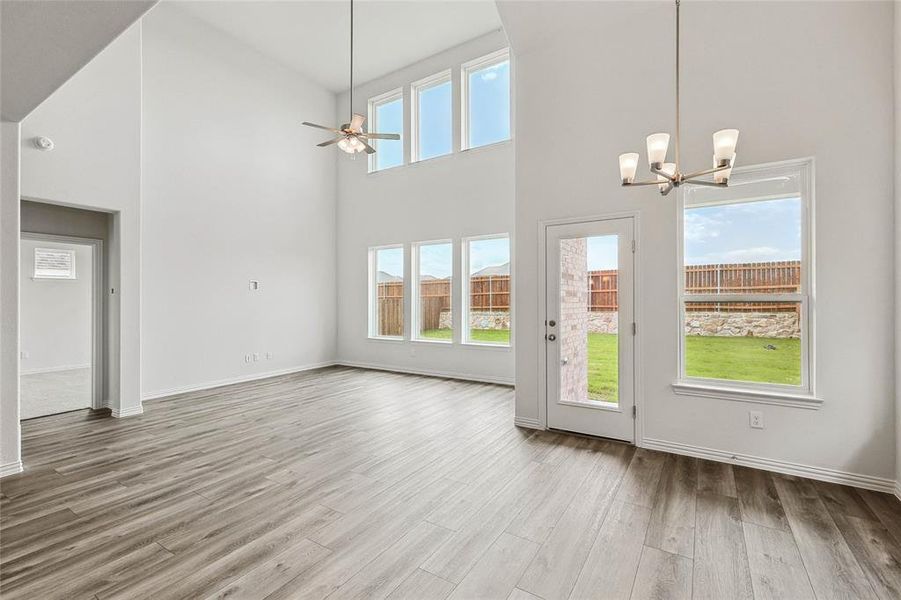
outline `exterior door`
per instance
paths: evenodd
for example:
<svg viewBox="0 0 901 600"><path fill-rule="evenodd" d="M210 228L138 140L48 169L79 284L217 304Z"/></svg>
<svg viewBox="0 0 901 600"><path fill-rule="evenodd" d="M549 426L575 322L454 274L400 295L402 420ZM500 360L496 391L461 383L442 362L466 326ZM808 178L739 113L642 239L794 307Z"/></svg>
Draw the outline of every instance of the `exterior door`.
<svg viewBox="0 0 901 600"><path fill-rule="evenodd" d="M547 424L550 428L634 442L634 221L632 217L548 226L546 238L547 289L545 334L547 365Z"/></svg>

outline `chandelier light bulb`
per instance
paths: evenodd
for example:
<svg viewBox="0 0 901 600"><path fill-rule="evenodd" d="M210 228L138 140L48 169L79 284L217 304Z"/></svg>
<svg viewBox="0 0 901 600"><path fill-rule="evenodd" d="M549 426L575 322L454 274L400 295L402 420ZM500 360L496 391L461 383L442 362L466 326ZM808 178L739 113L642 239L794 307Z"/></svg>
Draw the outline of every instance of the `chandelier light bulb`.
<svg viewBox="0 0 901 600"><path fill-rule="evenodd" d="M337 145L339 149L347 153L353 153L353 150L349 142L348 138L345 137L338 141Z"/></svg>
<svg viewBox="0 0 901 600"><path fill-rule="evenodd" d="M666 156L670 139L670 135L666 133L656 133L646 137L648 158L649 165L661 164L666 160Z"/></svg>
<svg viewBox="0 0 901 600"><path fill-rule="evenodd" d="M714 172L714 179L715 183L720 184L727 183L735 163L737 154L733 153L729 162L728 168ZM715 169L719 166L715 155L713 160Z"/></svg>
<svg viewBox="0 0 901 600"><path fill-rule="evenodd" d="M634 180L636 174L639 157L639 153L624 153L619 156L619 162L622 181L631 184Z"/></svg>
<svg viewBox="0 0 901 600"><path fill-rule="evenodd" d="M725 129L717 131L713 134L714 156L718 166L731 159L735 152L739 131L736 129Z"/></svg>

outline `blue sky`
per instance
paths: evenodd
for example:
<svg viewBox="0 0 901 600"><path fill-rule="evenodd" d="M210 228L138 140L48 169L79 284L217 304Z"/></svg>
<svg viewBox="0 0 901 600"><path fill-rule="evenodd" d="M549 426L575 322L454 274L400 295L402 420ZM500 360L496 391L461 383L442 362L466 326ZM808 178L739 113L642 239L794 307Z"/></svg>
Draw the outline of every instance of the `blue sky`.
<svg viewBox="0 0 901 600"><path fill-rule="evenodd" d="M419 159L425 159L452 153L452 96L451 81L428 88L419 93L419 110L420 126L418 143L419 147Z"/></svg>
<svg viewBox="0 0 901 600"><path fill-rule="evenodd" d="M508 238L496 238L492 239L474 240L470 243L469 255L470 269L470 274L474 273L488 266L500 266L510 261L509 244Z"/></svg>
<svg viewBox="0 0 901 600"><path fill-rule="evenodd" d="M403 263L403 248L399 247L378 250L377 255L377 271L382 271L386 273L400 277L403 277L404 272Z"/></svg>
<svg viewBox="0 0 901 600"><path fill-rule="evenodd" d="M470 95L469 118L470 130L469 147L476 147L509 139L510 135L510 65L507 61L496 65L470 73L468 83Z"/></svg>
<svg viewBox="0 0 901 600"><path fill-rule="evenodd" d="M422 275L430 275L436 278L441 279L452 276L452 245L448 243L446 244L432 244L420 246L419 256L420 266L420 271Z"/></svg>
<svg viewBox="0 0 901 600"><path fill-rule="evenodd" d="M760 262L794 260L801 259L801 203L799 197L728 205L692 208L685 210L684 229L684 248L685 264L693 265L704 264Z"/></svg>
<svg viewBox="0 0 901 600"><path fill-rule="evenodd" d="M510 65L507 61L469 74L470 103L469 109L470 134L468 147L476 147L510 139ZM419 146L419 159L425 159L451 153L453 141L452 102L452 86L449 81L423 90L419 95L420 136L417 142ZM402 98L376 107L375 126L379 133L403 133L403 103ZM401 165L403 161L403 141L380 140L376 142L376 168L381 169Z"/></svg>
<svg viewBox="0 0 901 600"><path fill-rule="evenodd" d="M617 257L618 252L617 245L617 236L613 235L603 236L589 237L587 242L588 262L588 271L617 269Z"/></svg>

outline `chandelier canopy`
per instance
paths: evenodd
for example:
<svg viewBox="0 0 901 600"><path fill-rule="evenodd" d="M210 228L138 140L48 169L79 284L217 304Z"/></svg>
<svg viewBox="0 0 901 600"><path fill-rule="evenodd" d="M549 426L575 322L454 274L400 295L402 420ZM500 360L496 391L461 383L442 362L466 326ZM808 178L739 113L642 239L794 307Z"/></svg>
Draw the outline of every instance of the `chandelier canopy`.
<svg viewBox="0 0 901 600"><path fill-rule="evenodd" d="M653 181L634 181L639 161L639 154L635 152L621 154L619 158L622 186L658 185L661 195L666 195L676 187L684 184L720 187L726 187L736 158L735 150L739 133L738 129L724 129L713 133L713 166L709 169L683 174L680 161L680 0L675 0L675 40L676 44L675 59L675 93L676 111L674 149L674 162L666 162L670 138L669 133L653 133L646 138L647 154L649 169L657 177ZM712 174L712 180L705 177Z"/></svg>

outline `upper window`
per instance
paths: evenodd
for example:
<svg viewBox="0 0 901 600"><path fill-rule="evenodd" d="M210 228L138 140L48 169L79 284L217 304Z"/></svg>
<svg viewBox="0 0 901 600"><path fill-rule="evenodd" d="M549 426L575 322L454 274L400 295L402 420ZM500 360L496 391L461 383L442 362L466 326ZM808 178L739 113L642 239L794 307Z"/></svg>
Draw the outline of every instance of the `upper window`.
<svg viewBox="0 0 901 600"><path fill-rule="evenodd" d="M681 374L683 381L700 381L733 387L812 392L810 339L812 321L809 302L811 282L810 227L811 162L805 160L749 167L734 170L728 188L690 187L684 193L683 237L682 346Z"/></svg>
<svg viewBox="0 0 901 600"><path fill-rule="evenodd" d="M76 279L75 264L75 251L55 248L34 248L34 262L33 279Z"/></svg>
<svg viewBox="0 0 901 600"><path fill-rule="evenodd" d="M505 49L466 64L462 67L463 91L463 141L464 149L488 145L510 139L511 124L510 113L510 68L509 51Z"/></svg>
<svg viewBox="0 0 901 600"><path fill-rule="evenodd" d="M371 337L403 339L404 333L404 246L389 246L370 249L370 321L369 328Z"/></svg>
<svg viewBox="0 0 901 600"><path fill-rule="evenodd" d="M403 165L403 97L402 90L398 89L373 99L369 101L369 131L381 133L397 133L401 135L401 140L371 140L376 153L370 155L369 171L377 171Z"/></svg>
<svg viewBox="0 0 901 600"><path fill-rule="evenodd" d="M424 242L413 245L413 259L415 263L415 278L413 289L414 296L413 300L414 318L413 330L415 339L425 341L451 342L453 337L452 283L453 263L453 244L449 241L442 242Z"/></svg>
<svg viewBox="0 0 901 600"><path fill-rule="evenodd" d="M510 251L509 236L504 235L486 236L464 240L464 272L466 276L463 290L464 312L463 343L509 345L511 330L510 296L511 286Z"/></svg>
<svg viewBox="0 0 901 600"><path fill-rule="evenodd" d="M447 71L412 84L413 134L412 161L418 161L450 154L453 148L452 121L452 95L450 71Z"/></svg>

